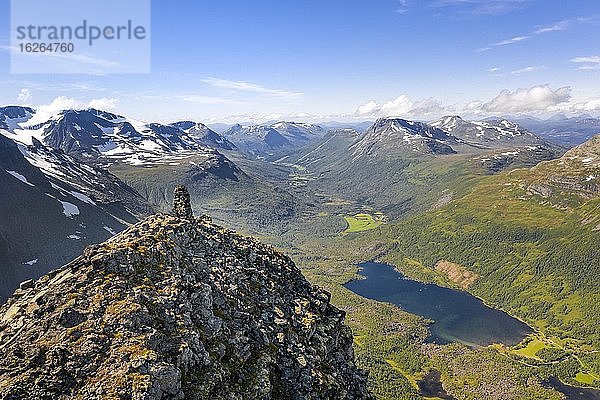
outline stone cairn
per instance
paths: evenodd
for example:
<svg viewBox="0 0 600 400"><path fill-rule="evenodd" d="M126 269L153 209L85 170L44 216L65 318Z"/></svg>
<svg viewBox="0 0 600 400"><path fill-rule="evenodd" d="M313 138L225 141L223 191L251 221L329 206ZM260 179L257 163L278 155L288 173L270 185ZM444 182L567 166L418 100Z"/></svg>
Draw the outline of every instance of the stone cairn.
<svg viewBox="0 0 600 400"><path fill-rule="evenodd" d="M177 185L174 190L172 214L178 218L187 219L193 219L193 214L190 202L190 196L187 187L182 185Z"/></svg>

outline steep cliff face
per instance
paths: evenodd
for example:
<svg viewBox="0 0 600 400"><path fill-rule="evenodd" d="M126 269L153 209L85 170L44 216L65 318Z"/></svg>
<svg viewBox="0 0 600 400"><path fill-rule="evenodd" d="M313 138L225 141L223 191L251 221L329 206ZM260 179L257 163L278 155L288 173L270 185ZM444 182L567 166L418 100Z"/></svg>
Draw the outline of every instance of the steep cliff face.
<svg viewBox="0 0 600 400"><path fill-rule="evenodd" d="M173 215L153 215L100 245L88 247L81 257L35 282L24 282L0 312L0 398L11 399L233 399L372 399L366 389L366 375L354 365L351 332L343 322L344 314L330 304L328 293L309 284L289 258L267 245L212 224L209 218L189 216L185 192L178 188L179 204L175 205Z"/></svg>

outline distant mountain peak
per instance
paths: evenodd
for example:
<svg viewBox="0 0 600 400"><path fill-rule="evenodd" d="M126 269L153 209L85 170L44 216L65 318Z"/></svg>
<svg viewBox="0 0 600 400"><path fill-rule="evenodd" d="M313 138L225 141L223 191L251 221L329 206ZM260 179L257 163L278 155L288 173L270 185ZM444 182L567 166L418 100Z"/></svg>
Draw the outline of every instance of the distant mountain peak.
<svg viewBox="0 0 600 400"><path fill-rule="evenodd" d="M7 118L20 118L25 117L29 114L35 114L35 110L32 108L27 106L4 106L0 108L0 119Z"/></svg>
<svg viewBox="0 0 600 400"><path fill-rule="evenodd" d="M456 116L448 116L440 119L430 124L449 133L468 144L492 148L499 147L509 147L525 145L536 145L543 144L543 140L539 138L516 123L505 118L487 119L484 121L468 121Z"/></svg>
<svg viewBox="0 0 600 400"><path fill-rule="evenodd" d="M356 156L364 155L391 154L398 152L409 152L406 154L451 154L456 152L450 145L458 143L456 138L444 131L431 125L422 122L412 121L400 118L391 117L378 119L350 148Z"/></svg>
<svg viewBox="0 0 600 400"><path fill-rule="evenodd" d="M202 123L187 120L185 121L181 121L170 124L172 126L177 128L186 134L181 136L187 138L191 141L213 148L223 150L233 150L237 147L224 137L211 129L206 125Z"/></svg>

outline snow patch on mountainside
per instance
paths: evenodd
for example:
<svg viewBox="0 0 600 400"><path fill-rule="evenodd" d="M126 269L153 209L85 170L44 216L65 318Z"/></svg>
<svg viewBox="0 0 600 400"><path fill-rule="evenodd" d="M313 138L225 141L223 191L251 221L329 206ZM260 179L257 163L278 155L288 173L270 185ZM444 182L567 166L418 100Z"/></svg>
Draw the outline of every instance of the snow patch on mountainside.
<svg viewBox="0 0 600 400"><path fill-rule="evenodd" d="M80 212L79 208L75 205L71 203L64 201L59 200L63 208L63 212L65 216L71 218L80 214Z"/></svg>
<svg viewBox="0 0 600 400"><path fill-rule="evenodd" d="M91 198L84 194L74 191L70 191L69 194L81 201L88 204L93 205L95 206L96 204Z"/></svg>
<svg viewBox="0 0 600 400"><path fill-rule="evenodd" d="M15 171L5 171L22 182L30 186L34 187L36 185L31 184L27 179L26 177L20 174Z"/></svg>

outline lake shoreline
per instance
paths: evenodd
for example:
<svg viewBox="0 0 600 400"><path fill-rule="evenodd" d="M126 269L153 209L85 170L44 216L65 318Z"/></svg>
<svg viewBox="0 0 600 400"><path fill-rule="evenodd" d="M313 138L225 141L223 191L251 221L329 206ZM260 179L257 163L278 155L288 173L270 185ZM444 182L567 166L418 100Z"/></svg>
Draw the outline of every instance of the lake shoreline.
<svg viewBox="0 0 600 400"><path fill-rule="evenodd" d="M427 326L430 334L424 343L446 344L454 341L473 348L484 348L498 343L508 347L517 345L535 332L529 325L501 310L488 306L479 298L465 291L428 282L423 282L404 275L400 269L393 265L375 260L357 263L357 274L366 279L356 279L344 285L348 289L363 297L392 304L407 312L419 316L426 321L434 321Z"/></svg>
<svg viewBox="0 0 600 400"><path fill-rule="evenodd" d="M528 326L533 332L529 336L535 334L540 334L545 335L540 331L532 326L531 326L529 322L519 317L514 315L501 307L490 304L483 298L478 295L473 293L458 286L456 287L451 287L443 285L433 282L426 282L418 279L406 274L398 265L392 264L386 261L378 259L374 259L370 262L374 262L388 265L398 272L404 277L413 281L425 284L434 284L449 289L461 291L470 295L480 300L485 306L505 313L511 317L515 319ZM495 344L491 344L487 346L478 346L481 347L489 347ZM500 343L496 343L500 345L505 345ZM523 341L527 339L526 337Z"/></svg>

